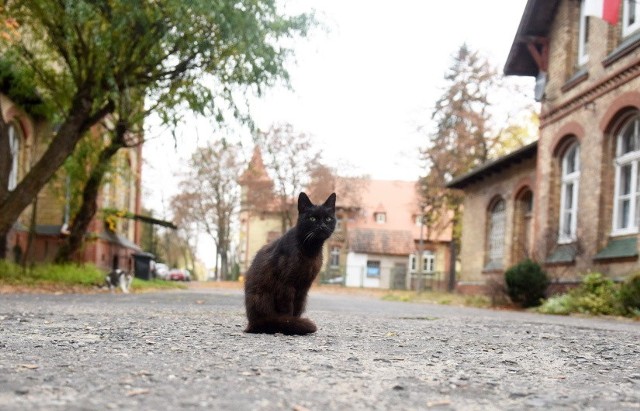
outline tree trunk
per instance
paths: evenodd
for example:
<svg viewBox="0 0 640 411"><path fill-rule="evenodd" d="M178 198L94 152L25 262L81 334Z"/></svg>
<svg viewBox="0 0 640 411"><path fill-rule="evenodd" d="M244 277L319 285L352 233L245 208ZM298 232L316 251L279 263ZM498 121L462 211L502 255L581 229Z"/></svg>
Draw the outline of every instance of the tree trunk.
<svg viewBox="0 0 640 411"><path fill-rule="evenodd" d="M98 163L92 171L83 191L81 207L74 217L70 229L70 233L65 242L58 251L55 259L56 263L63 263L71 261L72 257L82 246L84 241L84 237L89 225L97 211L97 200L104 176L108 168L108 165L111 159L123 145L120 139L116 137L112 143L103 149L99 156Z"/></svg>
<svg viewBox="0 0 640 411"><path fill-rule="evenodd" d="M102 118L113 110L113 103L107 103L100 109L93 113L91 97L80 91L76 97L67 117L41 157L15 189L0 198L0 233L9 231L24 209L30 204L40 191L62 165L66 159L73 151L77 143L88 130Z"/></svg>

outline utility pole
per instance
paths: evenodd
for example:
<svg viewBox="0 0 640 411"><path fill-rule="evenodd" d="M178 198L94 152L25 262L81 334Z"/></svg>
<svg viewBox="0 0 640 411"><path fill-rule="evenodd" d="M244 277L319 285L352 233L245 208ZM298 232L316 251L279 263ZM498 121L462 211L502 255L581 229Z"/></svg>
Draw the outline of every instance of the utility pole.
<svg viewBox="0 0 640 411"><path fill-rule="evenodd" d="M416 257L417 269L417 277L418 275L417 284L417 292L420 293L423 291L423 254L424 242L423 238L424 222L425 217L421 213L420 220L420 233L418 251L418 256Z"/></svg>

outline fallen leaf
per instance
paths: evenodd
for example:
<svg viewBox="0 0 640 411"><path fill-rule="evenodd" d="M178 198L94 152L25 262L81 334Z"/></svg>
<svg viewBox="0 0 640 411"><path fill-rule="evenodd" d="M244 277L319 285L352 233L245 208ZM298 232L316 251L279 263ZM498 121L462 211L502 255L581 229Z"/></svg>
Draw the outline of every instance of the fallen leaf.
<svg viewBox="0 0 640 411"><path fill-rule="evenodd" d="M147 394L151 391L148 389L135 389L128 391L126 395L130 397L140 395Z"/></svg>
<svg viewBox="0 0 640 411"><path fill-rule="evenodd" d="M23 368L32 369L38 369L39 367L38 365L34 364L20 364L19 366Z"/></svg>

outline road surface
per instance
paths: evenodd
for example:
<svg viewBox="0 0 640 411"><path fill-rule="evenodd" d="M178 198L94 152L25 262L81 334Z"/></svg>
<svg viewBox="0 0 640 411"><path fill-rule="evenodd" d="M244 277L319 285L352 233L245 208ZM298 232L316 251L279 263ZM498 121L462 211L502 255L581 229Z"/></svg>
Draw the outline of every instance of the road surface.
<svg viewBox="0 0 640 411"><path fill-rule="evenodd" d="M569 410L640 410L640 323L620 320L548 316L528 313L382 301L373 297L312 292L307 312L320 328L316 334L300 337L243 334L245 320L241 290L214 289L187 290L140 294L54 295L0 295L0 410L300 410L521 410L538 409Z"/></svg>

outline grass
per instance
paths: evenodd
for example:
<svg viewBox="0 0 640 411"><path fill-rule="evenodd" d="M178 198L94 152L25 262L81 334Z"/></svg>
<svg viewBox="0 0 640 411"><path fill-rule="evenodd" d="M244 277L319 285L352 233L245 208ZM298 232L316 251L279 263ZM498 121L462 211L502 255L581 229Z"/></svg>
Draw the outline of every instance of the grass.
<svg viewBox="0 0 640 411"><path fill-rule="evenodd" d="M388 301L415 302L432 303L444 305L450 305L485 308L491 305L490 300L484 296L468 296L445 292L439 291L424 291L419 293L414 291L393 290L388 292L382 296L382 299Z"/></svg>
<svg viewBox="0 0 640 411"><path fill-rule="evenodd" d="M42 287L46 289L52 288L68 288L92 290L105 285L105 273L93 265L87 264L83 265L69 264L41 264L28 267L23 267L0 259L0 285L37 288ZM142 291L160 289L186 288L183 284L178 284L174 282L159 280L146 281L135 278L131 287L132 291Z"/></svg>

